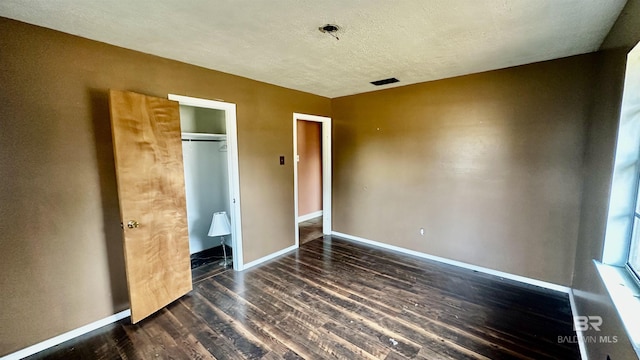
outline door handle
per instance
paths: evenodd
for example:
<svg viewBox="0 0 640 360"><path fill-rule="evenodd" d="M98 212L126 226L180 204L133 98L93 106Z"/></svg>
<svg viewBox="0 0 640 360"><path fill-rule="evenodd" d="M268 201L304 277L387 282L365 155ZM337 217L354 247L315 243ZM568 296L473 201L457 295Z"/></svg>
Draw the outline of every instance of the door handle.
<svg viewBox="0 0 640 360"><path fill-rule="evenodd" d="M131 229L137 228L139 227L139 223L135 220L131 220L127 223L127 227Z"/></svg>

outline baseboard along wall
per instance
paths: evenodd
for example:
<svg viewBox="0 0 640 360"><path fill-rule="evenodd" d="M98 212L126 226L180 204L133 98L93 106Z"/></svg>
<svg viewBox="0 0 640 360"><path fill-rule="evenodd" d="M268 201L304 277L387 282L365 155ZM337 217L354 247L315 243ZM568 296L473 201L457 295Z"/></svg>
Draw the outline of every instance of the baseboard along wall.
<svg viewBox="0 0 640 360"><path fill-rule="evenodd" d="M323 215L323 210L321 210L307 214L299 216L298 215L297 221L298 223L306 221L319 217Z"/></svg>
<svg viewBox="0 0 640 360"><path fill-rule="evenodd" d="M334 231L331 235L348 240L366 244L423 258L500 277L568 294L570 302L571 310L575 320L577 315L577 311L575 303L572 288L539 280L482 267L440 257L392 245ZM130 310L128 309L111 316L73 330L18 351L4 356L0 360L18 360L77 337L130 316ZM248 263L244 265L242 271L263 263L297 249L297 245L293 245L281 250ZM587 359L585 343L582 337L582 331L576 330L581 356L583 360ZM322 210L319 215L312 216L307 219L303 220L298 219L299 222L308 220L322 215ZM316 212L305 216L317 214ZM579 329L575 325L574 328Z"/></svg>
<svg viewBox="0 0 640 360"><path fill-rule="evenodd" d="M333 231L332 235L342 238L378 247L403 253L447 264L480 272L497 276L504 278L561 292L569 294L572 288L560 285L535 279L491 269L441 257L436 256L408 249L367 239L355 236Z"/></svg>
<svg viewBox="0 0 640 360"><path fill-rule="evenodd" d="M536 286L568 294L571 308L572 315L574 320L574 329L577 329L576 333L582 360L588 360L586 346L582 333L576 325L576 320L578 315L572 288L552 283L517 275L456 261L404 248L363 238L334 231L333 230L332 235L341 238L399 252L451 265L458 267L472 270Z"/></svg>
<svg viewBox="0 0 640 360"><path fill-rule="evenodd" d="M258 265L273 259L277 257L285 254L298 248L295 244L286 248L263 257L253 261L246 264L244 264L242 271L246 270L250 268Z"/></svg>
<svg viewBox="0 0 640 360"><path fill-rule="evenodd" d="M114 323L131 315L130 309L127 309L107 317L83 326L67 332L44 341L33 345L13 353L1 357L0 360L19 360L60 344L67 341L75 338L107 325Z"/></svg>

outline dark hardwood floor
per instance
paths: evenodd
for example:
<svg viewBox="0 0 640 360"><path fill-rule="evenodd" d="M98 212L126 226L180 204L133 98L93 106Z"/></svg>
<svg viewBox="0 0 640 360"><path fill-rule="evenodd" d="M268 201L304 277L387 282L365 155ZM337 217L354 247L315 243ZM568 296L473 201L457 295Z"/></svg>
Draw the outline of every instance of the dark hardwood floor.
<svg viewBox="0 0 640 360"><path fill-rule="evenodd" d="M568 295L471 271L361 245L330 237L312 240L297 251L242 273L212 267L215 273L199 272L192 292L136 326L124 321L103 328L30 357L36 359L366 359L580 359L577 343L558 343L558 336L574 336Z"/></svg>
<svg viewBox="0 0 640 360"><path fill-rule="evenodd" d="M323 218L321 216L310 220L299 223L299 244L302 245L310 241L323 237L322 224Z"/></svg>

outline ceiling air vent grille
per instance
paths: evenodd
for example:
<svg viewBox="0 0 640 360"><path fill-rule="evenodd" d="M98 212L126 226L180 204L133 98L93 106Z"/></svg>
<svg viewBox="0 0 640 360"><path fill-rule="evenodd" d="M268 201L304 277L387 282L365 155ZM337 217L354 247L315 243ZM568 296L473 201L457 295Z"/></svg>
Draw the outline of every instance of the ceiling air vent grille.
<svg viewBox="0 0 640 360"><path fill-rule="evenodd" d="M372 81L371 84L378 86L394 83L399 82L399 81L397 78L393 77L392 78L382 79L383 80Z"/></svg>

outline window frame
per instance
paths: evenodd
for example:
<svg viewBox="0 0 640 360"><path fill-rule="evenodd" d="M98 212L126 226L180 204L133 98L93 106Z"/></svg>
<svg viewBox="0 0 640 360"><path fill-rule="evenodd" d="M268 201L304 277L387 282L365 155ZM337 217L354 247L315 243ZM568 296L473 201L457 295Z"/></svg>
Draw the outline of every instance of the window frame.
<svg viewBox="0 0 640 360"><path fill-rule="evenodd" d="M635 196L635 200L632 212L630 230L627 238L628 240L626 251L625 262L624 267L636 284L640 287L640 269L637 269L631 264L630 259L632 255L632 251L634 242L634 231L640 231L640 228L636 230L636 219L639 225L640 223L640 213L637 211L640 207L640 159L636 164L636 173ZM640 242L640 237L636 240ZM640 244L638 244L638 248L640 249Z"/></svg>

